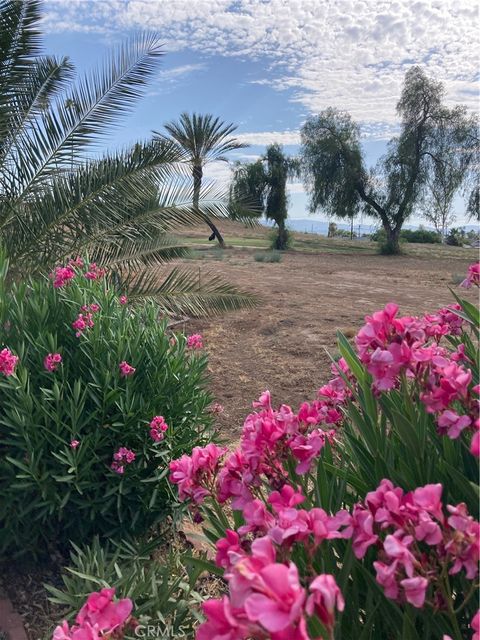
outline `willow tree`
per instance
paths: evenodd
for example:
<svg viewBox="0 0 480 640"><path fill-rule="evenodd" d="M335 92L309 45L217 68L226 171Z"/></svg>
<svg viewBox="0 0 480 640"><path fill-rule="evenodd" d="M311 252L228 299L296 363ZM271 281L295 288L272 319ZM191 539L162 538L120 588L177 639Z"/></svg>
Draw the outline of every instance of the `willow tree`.
<svg viewBox="0 0 480 640"><path fill-rule="evenodd" d="M205 115L182 113L178 121L172 121L164 125L168 136L154 132L159 140L172 141L177 148L180 155L190 165L193 179L193 206L198 210L202 185L204 166L212 162L228 162L227 153L247 146L230 135L238 128L232 123L226 123L210 114ZM212 240L216 237L221 247L226 247L223 238L218 228L206 214L204 220L213 233L208 240Z"/></svg>
<svg viewBox="0 0 480 640"><path fill-rule="evenodd" d="M476 144L476 121L463 107L448 108L443 105L444 92L442 84L428 77L420 67L415 66L406 73L402 93L396 108L401 121L399 136L391 140L385 155L370 172L365 167L360 141L360 131L349 115L330 108L307 120L301 130L302 145L301 156L312 211L322 210L332 215L343 217L358 208L381 221L387 237L384 251L398 254L401 228L423 196L430 177L460 155L463 176L471 164ZM462 180L454 177L457 190Z"/></svg>
<svg viewBox="0 0 480 640"><path fill-rule="evenodd" d="M253 303L253 299L216 278L203 277L199 288L197 275L181 270L164 271L165 261L185 255L186 247L169 233L180 226L228 214L227 202L218 199L214 191L204 192L201 200L192 201L193 191L188 173L178 163L178 154L173 143L146 141L121 150L103 150L113 128L130 112L157 71L164 52L155 34L140 34L117 49L102 66L78 79L68 58L43 55L41 34L41 3L37 0L0 0L0 244L10 260L10 276L19 280L29 275L45 273L71 256L83 253L110 267L119 282L134 295L154 295L164 309L192 313L217 312Z"/></svg>

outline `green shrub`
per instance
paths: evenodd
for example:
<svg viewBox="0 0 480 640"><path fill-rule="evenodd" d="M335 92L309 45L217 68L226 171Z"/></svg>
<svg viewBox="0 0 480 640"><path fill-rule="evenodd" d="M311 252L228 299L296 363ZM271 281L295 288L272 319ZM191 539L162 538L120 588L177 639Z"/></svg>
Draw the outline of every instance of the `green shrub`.
<svg viewBox="0 0 480 640"><path fill-rule="evenodd" d="M440 244L442 241L441 235L434 231L429 230L422 228L415 230L405 229L401 231L401 236L406 242L413 243L436 244Z"/></svg>
<svg viewBox="0 0 480 640"><path fill-rule="evenodd" d="M102 545L96 537L91 544L81 548L75 545L70 555L70 562L62 577L63 588L46 585L52 602L65 607L64 618L72 621L90 593L101 589L115 587L117 598L130 598L133 603L133 614L141 625L152 624L158 632L158 637L192 637L193 629L199 618L198 614L201 597L192 587L202 569L185 569L180 563L177 555L173 552L165 553L165 559L151 558L160 542L157 538L147 544L130 543L125 541L120 543Z"/></svg>
<svg viewBox="0 0 480 640"><path fill-rule="evenodd" d="M279 251L263 251L254 253L254 261L258 262L277 263L281 261L282 257Z"/></svg>
<svg viewBox="0 0 480 640"><path fill-rule="evenodd" d="M194 446L212 439L211 419L207 411L211 398L205 387L206 357L188 349L184 336L178 336L171 344L164 320L158 321L158 307L152 301L138 307L120 304L117 294L106 287L105 280L87 280L80 271L65 287L55 289L47 278L15 285L5 294L6 269L0 267L0 346L9 348L19 359L14 376L0 378L0 548L37 552L46 546L61 545L70 540L86 542L95 534L112 537L141 533L173 512L176 502L166 480L169 460ZM99 305L100 309L91 314L94 325L77 337L72 325L83 305ZM113 455L121 446L135 452L135 461L124 464L123 474L112 471ZM162 441L155 442L150 435L149 421L160 415L164 417L168 428ZM54 372L45 370L44 357L57 352L63 359ZM119 365L124 361L135 368L134 374L122 377Z"/></svg>
<svg viewBox="0 0 480 640"><path fill-rule="evenodd" d="M400 233L400 242L432 244L438 244L442 242L441 237L437 232L428 230L421 227L417 230L403 229ZM386 244L386 234L383 228L380 228L371 235L371 240L380 243L385 246Z"/></svg>
<svg viewBox="0 0 480 640"><path fill-rule="evenodd" d="M289 229L285 228L280 232L276 225L269 233L269 246L272 251L283 250L288 250L293 248L294 241L292 234ZM281 245L281 248L278 246Z"/></svg>

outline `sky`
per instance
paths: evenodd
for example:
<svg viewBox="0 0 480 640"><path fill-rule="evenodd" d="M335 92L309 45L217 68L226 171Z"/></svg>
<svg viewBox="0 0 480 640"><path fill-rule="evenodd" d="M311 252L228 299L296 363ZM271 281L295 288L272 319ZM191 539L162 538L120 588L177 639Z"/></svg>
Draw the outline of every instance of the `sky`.
<svg viewBox="0 0 480 640"><path fill-rule="evenodd" d="M387 142L399 129L395 110L405 73L413 64L420 64L430 75L444 82L446 104L466 104L471 111L479 109L480 20L478 0L44 0L45 49L49 53L69 56L79 73L97 65L116 47L139 31L155 31L164 45L165 55L157 73L135 110L112 135L111 146L120 146L145 138L184 111L211 114L238 125L236 137L252 146L229 155L231 161L253 161L265 151L265 145L275 142L282 143L287 154L298 154L299 129L307 117L331 106L348 111L361 127L364 155L367 166L374 164L385 151ZM289 215L293 218L308 218L308 198L300 181L289 184L290 204ZM232 171L226 163L209 166L206 175L223 183L229 180ZM454 204L458 223L465 223L463 201L458 197ZM416 217L411 221L417 225L422 220ZM311 219L325 219L321 213Z"/></svg>

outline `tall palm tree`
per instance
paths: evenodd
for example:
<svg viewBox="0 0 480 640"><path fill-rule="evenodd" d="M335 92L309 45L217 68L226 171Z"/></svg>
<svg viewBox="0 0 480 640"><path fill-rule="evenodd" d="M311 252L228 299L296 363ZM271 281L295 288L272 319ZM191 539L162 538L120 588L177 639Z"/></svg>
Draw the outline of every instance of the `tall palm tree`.
<svg viewBox="0 0 480 640"><path fill-rule="evenodd" d="M229 136L238 128L233 124L224 122L210 114L205 115L182 113L178 121L172 121L164 125L169 136L155 132L158 140L165 141L173 141L191 168L193 180L193 206L198 210L202 184L204 166L208 163L215 161L229 162L225 154L231 151L249 146L240 142L235 138ZM213 232L208 240L212 240L216 237L221 247L226 247L223 238L219 230L209 217L205 215L204 220Z"/></svg>
<svg viewBox="0 0 480 640"><path fill-rule="evenodd" d="M169 233L179 226L227 215L228 206L213 188L203 193L203 199L194 201L189 171L179 163L178 151L174 144L163 141L140 142L130 148L101 154L101 145L114 125L131 110L157 68L163 52L155 35L141 35L121 47L106 64L75 82L73 66L68 59L41 55L40 0L0 0L0 243L10 260L10 276L19 279L27 275L47 272L70 256L84 253L110 267L125 287L130 287L132 295L155 295L164 309L193 314L212 313L253 304L252 298L216 278L202 277L202 286L188 272L176 269L165 277L162 267L166 261L185 255L187 248Z"/></svg>

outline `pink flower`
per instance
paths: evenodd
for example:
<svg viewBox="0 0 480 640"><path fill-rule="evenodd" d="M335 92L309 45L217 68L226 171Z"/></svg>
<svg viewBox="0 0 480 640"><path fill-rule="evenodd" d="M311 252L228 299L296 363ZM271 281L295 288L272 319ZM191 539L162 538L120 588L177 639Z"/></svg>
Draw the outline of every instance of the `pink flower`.
<svg viewBox="0 0 480 640"><path fill-rule="evenodd" d="M76 449L79 445L81 443L77 440L75 439L70 441L70 446L72 449Z"/></svg>
<svg viewBox="0 0 480 640"><path fill-rule="evenodd" d="M65 267L57 267L53 273L49 275L53 280L53 286L56 288L61 288L65 286L71 280L75 277L75 273L74 269L69 266Z"/></svg>
<svg viewBox="0 0 480 640"><path fill-rule="evenodd" d="M315 578L309 586L309 590L311 594L308 598L306 608L308 615L316 614L324 626L329 630L333 628L335 621L335 608L340 612L344 610L345 603L340 589L337 584L333 575L325 574L321 574Z"/></svg>
<svg viewBox="0 0 480 640"><path fill-rule="evenodd" d="M129 449L124 447L120 447L117 452L113 453L113 460L110 467L112 470L119 474L123 474L125 469L125 465L130 464L136 459L136 455L133 451Z"/></svg>
<svg viewBox="0 0 480 640"><path fill-rule="evenodd" d="M471 627L474 632L473 637L472 635L472 640L480 640L480 608L474 616L471 622Z"/></svg>
<svg viewBox="0 0 480 640"><path fill-rule="evenodd" d="M115 592L115 588L105 588L98 592L91 593L76 617L76 623L81 625L88 623L91 625L97 625L102 634L110 633L125 623L130 616L133 606L132 601L128 598L122 599L115 602L113 600Z"/></svg>
<svg viewBox="0 0 480 640"><path fill-rule="evenodd" d="M75 267L80 268L84 266L84 262L82 258L78 256L74 259L71 259L69 260L68 265L75 268Z"/></svg>
<svg viewBox="0 0 480 640"><path fill-rule="evenodd" d="M383 588L386 597L396 600L398 597L399 590L396 578L397 564L399 563L396 561L389 565L379 561L374 561L373 565L376 571L376 580Z"/></svg>
<svg viewBox="0 0 480 640"><path fill-rule="evenodd" d="M201 335L199 334L192 334L187 337L187 347L194 350L202 349L203 347L203 339Z"/></svg>
<svg viewBox="0 0 480 640"><path fill-rule="evenodd" d="M125 361L122 361L119 365L119 366L121 377L128 377L134 374L136 370L135 368L130 365Z"/></svg>
<svg viewBox="0 0 480 640"><path fill-rule="evenodd" d="M119 298L119 304L123 306L124 305L126 305L128 301L127 296L123 295L122 294Z"/></svg>
<svg viewBox="0 0 480 640"><path fill-rule="evenodd" d="M398 562L402 564L408 577L413 577L415 558L411 551L408 548L413 541L412 536L406 536L402 537L393 535L387 535L383 544L386 554L391 558L398 560Z"/></svg>
<svg viewBox="0 0 480 640"><path fill-rule="evenodd" d="M82 312L72 324L72 328L76 330L76 337L82 337L83 333L87 328L91 328L94 326L93 317L91 313L82 314Z"/></svg>
<svg viewBox="0 0 480 640"><path fill-rule="evenodd" d="M8 348L4 348L0 353L0 373L7 377L13 375L19 359L17 355L16 357Z"/></svg>
<svg viewBox="0 0 480 640"><path fill-rule="evenodd" d="M237 611L232 608L228 597L225 596L221 599L212 599L207 601L202 604L202 609L208 621L201 624L196 631L196 640L243 640L247 637L248 627L248 621L241 611ZM241 619L243 616L243 625Z"/></svg>
<svg viewBox="0 0 480 640"><path fill-rule="evenodd" d="M472 421L470 417L466 415L459 416L455 411L447 409L437 417L437 422L440 433L445 433L452 439L458 438L463 430L470 425Z"/></svg>
<svg viewBox="0 0 480 640"><path fill-rule="evenodd" d="M426 592L428 585L428 579L421 577L414 577L401 580L400 583L404 590L406 600L416 608L421 608L424 604Z"/></svg>
<svg viewBox="0 0 480 640"><path fill-rule="evenodd" d="M103 278L106 272L105 269L100 268L95 264L97 263L91 263L89 266L88 270L85 274L85 278L91 280L97 280Z"/></svg>
<svg viewBox="0 0 480 640"><path fill-rule="evenodd" d="M224 406L221 404L217 402L215 402L209 409L212 414L217 415L218 415L224 412Z"/></svg>
<svg viewBox="0 0 480 640"><path fill-rule="evenodd" d="M215 561L217 566L227 569L231 567L243 553L241 548L239 535L234 531L228 529L225 531L226 537L218 540L215 545L217 550Z"/></svg>
<svg viewBox="0 0 480 640"><path fill-rule="evenodd" d="M168 429L168 425L167 425L163 416L155 416L150 423L150 437L156 442L161 442L164 438L164 432Z"/></svg>
<svg viewBox="0 0 480 640"><path fill-rule="evenodd" d="M470 288L473 284L480 287L480 261L469 266L467 275L466 279L461 282L460 287L466 288Z"/></svg>
<svg viewBox="0 0 480 640"><path fill-rule="evenodd" d="M56 370L59 365L62 361L62 356L58 353L49 353L44 359L43 364L44 362L44 367L47 371L52 372Z"/></svg>
<svg viewBox="0 0 480 640"><path fill-rule="evenodd" d="M300 585L297 567L292 562L288 567L282 564L272 563L261 569L251 583L251 590L244 599L244 607L247 617L250 621L259 623L267 632L274 633L289 630L298 622L302 613L302 609L305 598L305 591Z"/></svg>
<svg viewBox="0 0 480 640"><path fill-rule="evenodd" d="M470 451L473 455L477 457L477 458L480 457L480 430L478 429L477 429L474 434L471 441L470 447Z"/></svg>

